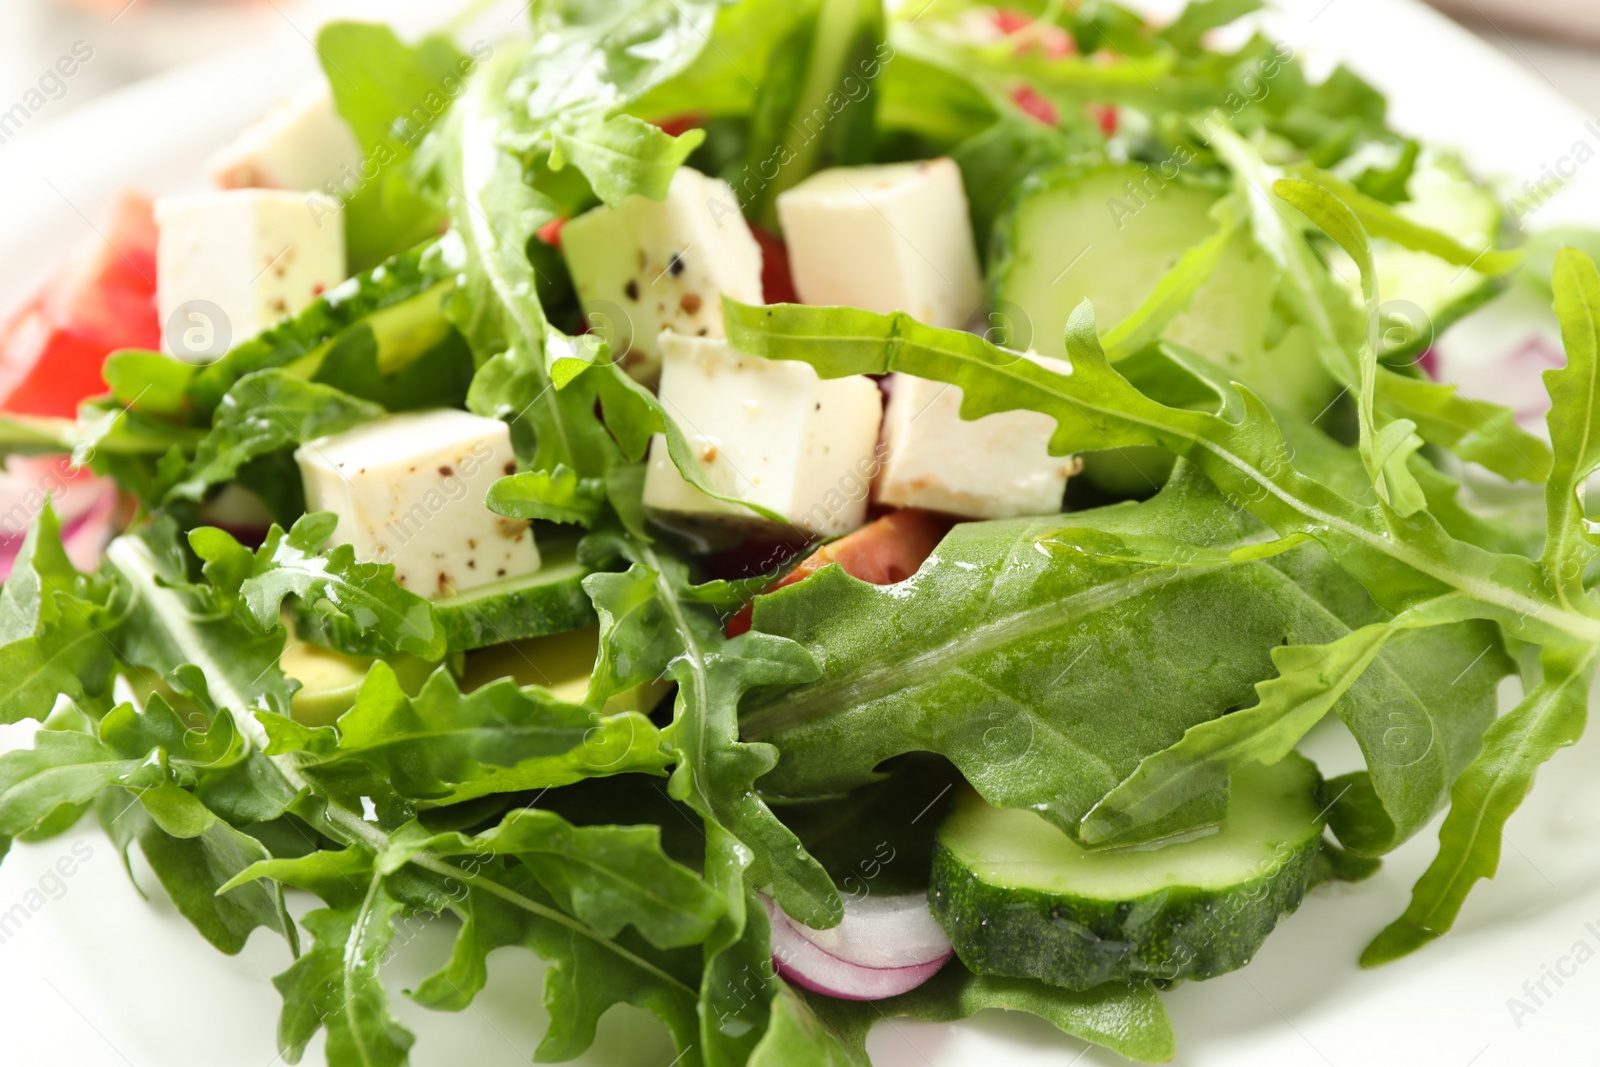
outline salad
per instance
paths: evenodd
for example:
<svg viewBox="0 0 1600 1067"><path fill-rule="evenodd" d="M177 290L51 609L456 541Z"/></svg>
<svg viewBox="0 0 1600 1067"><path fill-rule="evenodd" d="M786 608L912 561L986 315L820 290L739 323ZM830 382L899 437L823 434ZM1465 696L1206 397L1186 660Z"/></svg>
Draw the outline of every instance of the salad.
<svg viewBox="0 0 1600 1067"><path fill-rule="evenodd" d="M1518 232L1495 189L1448 152L1389 128L1382 96L1346 68L1311 79L1288 43L1234 27L1256 0L1198 0L1164 24L1112 3L831 0L536 0L502 38L403 40L381 24L330 23L315 42L326 76L217 148L204 193L118 196L84 244L2 331L7 580L0 598L0 722L40 721L32 746L0 754L0 848L61 833L92 813L124 854L135 848L201 937L233 954L261 927L287 941L278 1047L292 1064L322 1031L329 1065L404 1064L414 1039L392 1014L382 966L422 920L451 924L453 949L408 997L443 1012L469 1007L498 948L523 947L545 961L543 1061L582 1055L613 1004L643 1007L666 1027L681 1065L863 1064L875 1021L1020 1010L1136 1061L1176 1054L1162 990L1240 969L1316 886L1362 880L1444 811L1436 853L1401 916L1350 941L1367 967L1413 953L1448 931L1476 881L1495 875L1504 828L1544 763L1581 734L1600 631L1585 483L1600 463L1600 271L1585 253ZM1433 338L1513 286L1545 287L1566 342L1542 428L1431 377ZM1340 733L1360 763L1320 766L1299 749Z"/></svg>

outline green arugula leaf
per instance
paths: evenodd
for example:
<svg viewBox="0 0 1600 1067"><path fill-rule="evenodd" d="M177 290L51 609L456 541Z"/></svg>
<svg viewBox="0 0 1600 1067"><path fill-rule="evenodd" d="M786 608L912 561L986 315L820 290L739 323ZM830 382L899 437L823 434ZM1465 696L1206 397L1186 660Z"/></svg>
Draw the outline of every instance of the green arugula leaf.
<svg viewBox="0 0 1600 1067"><path fill-rule="evenodd" d="M762 179L741 207L751 218L772 230L777 228L775 197L816 171L830 165L869 162L873 148L876 99L873 82L888 54L884 6L874 0L815 0L776 48L762 78L751 111L751 129L745 156L745 171Z"/></svg>
<svg viewBox="0 0 1600 1067"><path fill-rule="evenodd" d="M202 417L211 414L240 380L253 372L281 368L393 408L427 406L423 403L398 403L413 391L400 388L392 379L420 363L428 372L430 392L417 394L437 405L450 394L448 369L430 355L450 332L440 304L455 286L448 274L435 272L431 239L327 291L300 312L239 345L215 362L197 368L163 356L170 364L188 368L186 373L159 367L153 373L142 361L125 368L129 381L116 389L118 398L131 405L130 391L149 390L136 406L145 411L153 396L170 408L175 379L182 375L189 408ZM371 339L378 351L367 353L364 366L345 367L354 361L345 351L356 336ZM112 359L119 375L123 373L117 356Z"/></svg>
<svg viewBox="0 0 1600 1067"><path fill-rule="evenodd" d="M79 575L67 557L61 539L60 523L47 500L25 536L0 595L0 722L16 722L26 718L44 720L60 695L94 706L108 696L116 651L104 634L114 626L114 614L105 604L110 595Z"/></svg>
<svg viewBox="0 0 1600 1067"><path fill-rule="evenodd" d="M327 1031L326 1057L329 1064L358 1064L364 1067L402 1067L415 1037L392 1016L378 971L394 940L397 920L404 914L404 905L391 894L381 879L374 877L367 883L368 893L352 907L320 909L306 914L301 921L312 936L312 945L288 970L272 979L284 1001L278 1032L279 1049L287 1062L298 1063L308 1042L320 1028Z"/></svg>
<svg viewBox="0 0 1600 1067"><path fill-rule="evenodd" d="M1279 758L1345 691L1327 691L1322 649L1304 649L1302 642L1367 640L1366 659L1379 655L1382 643L1365 637L1383 614L1320 551L1296 538L1262 542L1263 529L1228 506L1210 485L1185 466L1159 495L1147 503L1073 513L1066 529L1061 518L961 524L947 536L911 587L872 587L831 568L756 601L754 626L798 641L819 658L823 671L816 684L750 694L743 706L743 734L777 744L784 758L760 786L781 797L837 792L872 780L874 767L903 752L923 750L945 754L992 804L1030 807L1092 844L1155 838L1220 817L1228 773L1248 761ZM1425 737L1483 728L1492 712L1494 658L1460 690L1424 674L1411 649L1394 656L1340 707L1348 721L1361 724L1364 745L1401 721ZM1261 719L1283 730L1285 686L1323 701L1276 749L1262 750ZM1481 632L1465 627L1428 652L1460 670L1484 659ZM1432 816L1460 765L1448 765L1449 744L1426 744L1432 762L1410 776L1433 772L1434 793L1420 819ZM1255 686L1296 655L1312 657L1308 677ZM1259 687L1261 706L1223 713L1245 706Z"/></svg>
<svg viewBox="0 0 1600 1067"><path fill-rule="evenodd" d="M357 173L343 173L327 191L345 200L344 221L348 260L354 270L363 270L439 231L440 213L420 189L408 166L419 143L491 48L482 42L474 46L474 58L465 57L445 36L433 35L407 46L386 25L331 21L317 33L316 49L337 108L361 147L362 157Z"/></svg>
<svg viewBox="0 0 1600 1067"><path fill-rule="evenodd" d="M404 821L419 809L453 804L493 794L550 788L590 777L629 772L664 774L668 761L655 726L636 711L604 715L564 703L542 689L522 688L505 678L464 695L446 669L435 672L414 698L406 695L389 664L379 660L372 665L354 705L332 728L307 729L283 717L267 716L262 720L272 744L268 754L290 754L301 774L338 802L359 809L366 796L391 825Z"/></svg>
<svg viewBox="0 0 1600 1067"><path fill-rule="evenodd" d="M704 130L692 129L677 137L665 133L657 126L624 113L569 129L553 130L549 165L553 171L572 164L588 179L596 194L605 204L616 205L632 195L642 195L659 201L665 198L673 173L704 140Z"/></svg>
<svg viewBox="0 0 1600 1067"><path fill-rule="evenodd" d="M1256 240L1284 270L1285 292L1295 316L1309 328L1318 353L1330 373L1349 389L1360 389L1364 362L1354 357L1363 335L1355 331L1354 308L1350 307L1343 288L1335 284L1306 240L1267 191L1280 176L1243 137L1225 127L1208 131L1212 144L1243 186L1240 192L1250 200ZM1373 373L1373 410L1392 420L1411 420L1421 437L1513 480L1543 481L1549 467L1549 448L1543 441L1519 428L1509 407L1461 397L1454 387L1407 376L1380 365Z"/></svg>
<svg viewBox="0 0 1600 1067"><path fill-rule="evenodd" d="M443 659L447 639L427 600L393 583L393 565L357 561L352 546L343 543L321 553L337 524L337 517L325 511L302 516L287 534L275 524L253 555L224 530L205 526L189 532L189 543L198 557L206 562L205 576L217 586L240 598L243 609L263 632L277 627L284 599L292 595L314 610L345 620L364 636L372 637L389 651L400 651L431 660Z"/></svg>
<svg viewBox="0 0 1600 1067"><path fill-rule="evenodd" d="M672 724L663 731L663 740L675 765L669 784L669 794L724 830L747 854L750 882L778 899L789 913L818 928L838 924L843 906L830 878L753 790L753 781L770 771L778 757L770 745L741 743L737 715L740 698L753 687L791 684L815 677L817 668L807 651L793 642L760 633L727 640L719 617L691 591L684 564L654 546L622 543L633 565L621 575L594 575L584 581L601 619L601 650L589 699L593 703L663 671L679 683Z"/></svg>
<svg viewBox="0 0 1600 1067"><path fill-rule="evenodd" d="M1408 910L1369 944L1361 956L1362 966L1375 966L1408 954L1449 930L1475 881L1493 877L1497 869L1505 823L1529 791L1536 770L1560 749L1574 744L1584 729L1596 648L1590 647L1547 646L1541 658L1543 677L1519 705L1496 722L1485 735L1482 752L1462 774L1451 791L1451 808L1440 830L1440 847L1436 858L1416 884Z"/></svg>
<svg viewBox="0 0 1600 1067"><path fill-rule="evenodd" d="M245 375L229 389L216 410L210 431L197 445L193 459L171 476L165 490L166 500L199 500L213 486L233 479L248 461L330 434L342 432L384 415L383 408L327 385L311 382L284 369L265 369Z"/></svg>
<svg viewBox="0 0 1600 1067"><path fill-rule="evenodd" d="M1360 353L1360 384L1357 395L1361 454L1378 495L1402 517L1412 515L1426 505L1424 494L1407 466L1409 457L1423 445L1422 439L1415 434L1416 424L1408 419L1397 419L1379 427L1374 414L1378 360L1379 308L1374 264L1367 236L1357 215L1335 194L1315 184L1297 179L1281 179L1272 186L1275 195L1295 207L1344 249L1357 264L1367 311L1368 327L1366 341Z"/></svg>
<svg viewBox="0 0 1600 1067"><path fill-rule="evenodd" d="M277 664L287 635L280 626L264 633L253 624L244 622L231 598L208 583L191 582L174 521L169 517L113 540L106 550L103 572L118 585L119 624L107 634L122 661L164 678L190 664L206 679L209 698L232 713L236 723L252 709L260 708L286 715L295 684L286 678Z"/></svg>
<svg viewBox="0 0 1600 1067"><path fill-rule="evenodd" d="M1197 53L1203 50L1203 37L1210 31L1227 25L1262 8L1261 0L1190 0L1178 17L1160 31L1160 36L1180 52Z"/></svg>
<svg viewBox="0 0 1600 1067"><path fill-rule="evenodd" d="M1600 409L1600 273L1591 259L1577 251L1566 247L1557 254L1552 282L1567 360L1563 367L1545 371L1542 376L1553 403L1546 419L1556 457L1545 489L1547 530L1542 563L1555 580L1563 602L1582 600L1584 567L1594 558L1597 540L1585 517L1578 492L1600 464L1600 426L1595 425Z"/></svg>
<svg viewBox="0 0 1600 1067"><path fill-rule="evenodd" d="M1364 231L1372 237L1388 240L1413 251L1425 252L1451 265L1470 268L1486 277L1514 271L1522 263L1523 253L1516 249L1473 249L1463 245L1444 232L1411 220L1390 206L1365 194L1356 186L1328 172L1314 168L1295 168L1311 182L1333 193L1354 213Z"/></svg>
<svg viewBox="0 0 1600 1067"><path fill-rule="evenodd" d="M553 470L518 473L499 479L491 487L485 503L491 510L506 516L594 526L606 501L605 486L600 478L581 478L577 472L559 463Z"/></svg>
<svg viewBox="0 0 1600 1067"><path fill-rule="evenodd" d="M1491 628L1457 628L1452 635L1433 631L1421 640L1401 641L1391 655L1381 656L1391 641L1409 631L1454 623L1450 603L1432 602L1391 619L1362 626L1323 646L1287 645L1270 650L1277 675L1256 685L1259 703L1190 728L1180 742L1143 760L1136 771L1098 802L1082 822L1081 837L1092 845L1114 840L1125 827L1155 822L1185 801L1221 786L1238 770L1253 762L1272 764L1284 758L1326 713L1335 708L1356 736L1371 768L1361 784L1380 806L1361 820L1342 807L1339 830L1364 835L1359 852L1387 852L1421 828L1445 802L1450 784L1471 757L1493 714L1493 686L1512 668ZM1344 797L1337 794L1329 807L1339 807ZM1382 830L1370 828L1376 818Z"/></svg>
<svg viewBox="0 0 1600 1067"><path fill-rule="evenodd" d="M1141 1062L1166 1062L1175 1055L1175 1036L1158 994L1149 986L1103 987L1085 992L1074 992L1023 979L975 975L953 959L933 978L915 990L887 1000L865 1003L842 1001L807 995L803 999L842 1042L851 1058L842 1062L865 1065L867 1033L877 1021L899 1017L940 1022L964 1019L990 1008L1026 1012L1045 1018L1063 1032ZM758 1062L774 1065L797 1061L774 1058Z"/></svg>

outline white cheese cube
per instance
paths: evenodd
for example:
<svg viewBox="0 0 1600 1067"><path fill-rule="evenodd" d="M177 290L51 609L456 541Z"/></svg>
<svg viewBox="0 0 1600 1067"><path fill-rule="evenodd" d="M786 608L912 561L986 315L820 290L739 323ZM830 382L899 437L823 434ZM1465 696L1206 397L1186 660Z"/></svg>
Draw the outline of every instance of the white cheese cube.
<svg viewBox="0 0 1600 1067"><path fill-rule="evenodd" d="M784 517L788 526L812 535L829 536L853 530L864 521L871 479L877 465L876 442L882 412L880 391L874 381L862 375L824 381L807 363L767 360L742 354L725 341L663 333L660 339L664 357L660 386L660 400L683 432L710 483L720 491L757 504ZM670 459L664 437L657 434L650 451L643 503L651 509L711 524L758 528L768 522L749 510L708 497L687 482Z"/></svg>
<svg viewBox="0 0 1600 1067"><path fill-rule="evenodd" d="M981 275L959 168L948 158L908 163L834 168L818 172L777 197L777 208L787 246L796 292L806 304L850 306L881 313L903 310L925 324L943 328L962 328L982 304Z"/></svg>
<svg viewBox="0 0 1600 1067"><path fill-rule="evenodd" d="M332 541L351 544L360 560L394 564L396 582L421 596L439 597L535 572L541 563L528 522L495 515L484 504L488 489L498 478L516 470L506 423L451 408L394 415L302 445L294 454L303 478L308 511L332 511L339 519Z"/></svg>
<svg viewBox="0 0 1600 1067"><path fill-rule="evenodd" d="M719 338L723 336L721 297L725 295L745 303L763 303L761 251L728 184L685 167L676 172L663 202L633 195L615 208L600 206L569 221L561 228L561 246L578 296L594 327L605 335L621 365L642 382L653 384L659 375L661 354L657 337L664 328L684 335Z"/></svg>
<svg viewBox="0 0 1600 1067"><path fill-rule="evenodd" d="M1047 445L1057 423L1042 412L1014 411L991 414L970 422L960 419L961 388L896 372L890 379L890 396L884 416L884 464L874 487L874 499L889 506L925 508L976 519L992 519L1060 512L1067 479L1079 469L1076 457L1051 457ZM1054 370L1070 373L1068 364L1043 357L1031 357Z"/></svg>
<svg viewBox="0 0 1600 1067"><path fill-rule="evenodd" d="M252 189L161 197L153 205L157 229L157 300L165 351L192 362L206 362L304 308L322 293L345 279L344 236L339 204L320 193Z"/></svg>
<svg viewBox="0 0 1600 1067"><path fill-rule="evenodd" d="M291 190L317 190L352 180L361 172L361 150L354 136L337 112L327 85L320 80L274 105L207 161L206 170L214 185L221 189L264 188Z"/></svg>

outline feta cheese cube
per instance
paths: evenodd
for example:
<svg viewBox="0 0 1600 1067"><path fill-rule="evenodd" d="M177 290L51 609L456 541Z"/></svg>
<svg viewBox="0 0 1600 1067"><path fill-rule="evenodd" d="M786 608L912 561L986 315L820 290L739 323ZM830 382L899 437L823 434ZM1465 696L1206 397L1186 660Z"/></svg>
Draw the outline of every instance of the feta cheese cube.
<svg viewBox="0 0 1600 1067"><path fill-rule="evenodd" d="M395 565L395 580L409 590L432 599L537 571L541 561L528 522L495 515L483 504L489 487L499 478L516 470L506 423L450 408L389 416L344 432L308 442L295 451L309 511L329 511L338 516L333 542L352 544L358 559Z"/></svg>
<svg viewBox="0 0 1600 1067"><path fill-rule="evenodd" d="M959 387L898 373L891 376L890 395L884 418L884 464L874 487L874 499L886 505L924 508L982 520L1060 512L1067 479L1079 469L1076 457L1051 457L1047 446L1057 423L1043 412L1013 411L992 414L967 422L958 415L963 395ZM1068 364L1043 357L1028 357L1063 373L1071 373Z"/></svg>
<svg viewBox="0 0 1600 1067"><path fill-rule="evenodd" d="M877 465L876 442L882 412L880 391L872 379L862 376L823 380L808 364L746 356L723 340L662 333L663 358L659 398L682 430L710 483L720 491L757 504L784 517L788 526L812 535L829 536L853 530L864 521L871 479ZM669 457L664 437L658 434L651 445L644 494L646 507L712 525L759 527L768 523L754 512L704 495L684 479Z"/></svg>
<svg viewBox="0 0 1600 1067"><path fill-rule="evenodd" d="M747 303L763 303L761 252L728 184L685 167L675 173L664 202L633 195L615 208L601 206L568 221L561 230L561 245L578 297L595 328L603 332L623 367L636 378L650 385L659 377L661 358L658 336L664 328L690 336L723 337L721 295Z"/></svg>
<svg viewBox="0 0 1600 1067"><path fill-rule="evenodd" d="M207 362L312 303L318 295L345 279L344 236L339 204L320 193L250 189L161 197L153 207L157 226L157 300L165 351L192 362Z"/></svg>
<svg viewBox="0 0 1600 1067"><path fill-rule="evenodd" d="M943 328L962 328L982 304L981 275L959 168L948 158L897 164L834 168L818 172L777 197L777 208L788 249L792 276L799 298L807 304L850 306L881 313L903 310L925 324Z"/></svg>
<svg viewBox="0 0 1600 1067"><path fill-rule="evenodd" d="M219 189L264 188L291 190L315 190L342 183L360 172L361 147L336 110L327 84L320 81L279 102L245 128L236 139L213 155L206 163L207 175Z"/></svg>

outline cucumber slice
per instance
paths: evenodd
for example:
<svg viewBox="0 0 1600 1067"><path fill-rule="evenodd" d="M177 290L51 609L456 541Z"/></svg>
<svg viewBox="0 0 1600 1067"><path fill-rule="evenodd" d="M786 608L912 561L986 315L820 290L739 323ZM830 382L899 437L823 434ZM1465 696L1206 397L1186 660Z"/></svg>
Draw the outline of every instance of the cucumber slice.
<svg viewBox="0 0 1600 1067"><path fill-rule="evenodd" d="M1183 253L1217 229L1209 214L1219 191L1173 182L1156 191L1149 173L1132 165L1105 165L1086 170L1061 168L1026 181L995 228L990 274L996 313L1017 317L1019 336L1006 336L1005 344L1065 359L1064 331L1069 315L1085 299L1091 300L1102 332L1122 321L1140 305Z"/></svg>
<svg viewBox="0 0 1600 1067"><path fill-rule="evenodd" d="M1212 834L1150 849L1087 851L1029 809L996 809L968 790L938 831L929 901L965 966L977 973L1030 978L1081 991L1109 982L1211 977L1246 965L1278 921L1294 911L1315 876L1324 822L1314 793L1321 779L1311 761L1293 754L1272 767L1255 766L1239 772L1231 782L1229 815Z"/></svg>
<svg viewBox="0 0 1600 1067"><path fill-rule="evenodd" d="M580 583L591 570L577 560L574 542L554 542L541 545L542 566L533 574L488 584L433 602L434 612L445 632L448 651L462 651L573 630L593 623L596 618L590 599ZM353 656L377 656L392 652L382 643L382 635L360 633L348 618L326 614L297 602L292 611L299 637Z"/></svg>
<svg viewBox="0 0 1600 1067"><path fill-rule="evenodd" d="M1058 170L1025 183L1005 217L997 224L991 283L996 314L1012 325L1003 343L1065 358L1064 330L1070 313L1085 299L1091 300L1101 333L1113 328L1141 305L1185 252L1214 234L1219 226L1210 213L1220 194L1216 189L1171 182L1162 187L1145 168L1112 164L1083 171ZM1309 418L1321 412L1338 388L1316 355L1303 328L1283 322L1277 306L1276 266L1242 226L1185 310L1164 331L1165 338L1195 350L1270 401Z"/></svg>

